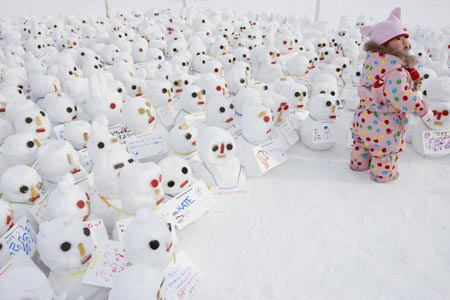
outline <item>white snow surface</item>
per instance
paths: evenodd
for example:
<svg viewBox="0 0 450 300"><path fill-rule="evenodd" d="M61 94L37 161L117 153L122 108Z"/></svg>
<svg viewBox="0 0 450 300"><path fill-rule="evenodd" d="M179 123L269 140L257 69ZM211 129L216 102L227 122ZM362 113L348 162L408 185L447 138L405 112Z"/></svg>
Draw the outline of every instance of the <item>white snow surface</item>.
<svg viewBox="0 0 450 300"><path fill-rule="evenodd" d="M195 299L205 300L334 299L390 299L397 300L450 299L450 156L439 159L425 158L415 153L409 143L399 159L400 177L396 182L379 185L369 179L369 174L353 172L348 167L350 149L340 142L332 150L320 152L306 149L300 141L289 150L289 160L262 177L247 179L248 192L243 195L220 198L217 206L196 222L179 232L177 248L186 252L206 276ZM448 15L450 2L434 0L394 1L322 1L321 17L337 20L342 13L355 17L361 13L373 16L375 20L386 18L393 6L402 6L405 23L418 23L433 26L449 26ZM66 14L78 12L104 14L104 2L100 0L56 1L21 0L13 1L1 0L1 17ZM258 10L314 15L314 1L297 1L294 5L287 0L273 2L243 1L232 0L219 3L212 1L192 2L199 7L232 7L246 9L258 6ZM149 9L151 5L158 7L181 7L179 1L128 1L110 0L112 15L119 10Z"/></svg>

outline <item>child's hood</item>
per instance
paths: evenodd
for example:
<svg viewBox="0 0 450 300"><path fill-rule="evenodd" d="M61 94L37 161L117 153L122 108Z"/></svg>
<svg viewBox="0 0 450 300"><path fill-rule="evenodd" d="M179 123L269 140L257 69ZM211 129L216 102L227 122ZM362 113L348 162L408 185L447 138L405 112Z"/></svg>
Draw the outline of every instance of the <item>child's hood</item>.
<svg viewBox="0 0 450 300"><path fill-rule="evenodd" d="M414 56L395 51L390 51L386 46L380 46L372 41L370 41L365 44L364 49L367 53L362 69L361 82L362 86L370 87L374 85L378 80L390 73L390 71L407 66L415 66L416 61Z"/></svg>

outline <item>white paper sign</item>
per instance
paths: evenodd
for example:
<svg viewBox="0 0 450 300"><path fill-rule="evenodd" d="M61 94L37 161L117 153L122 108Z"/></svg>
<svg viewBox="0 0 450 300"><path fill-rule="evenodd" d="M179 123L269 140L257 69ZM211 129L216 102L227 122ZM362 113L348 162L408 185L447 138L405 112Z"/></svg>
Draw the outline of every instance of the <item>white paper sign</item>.
<svg viewBox="0 0 450 300"><path fill-rule="evenodd" d="M41 190L39 192L40 196L39 200L36 202L30 210L30 212L37 222L39 224L49 220L48 216L47 215L48 199L48 195L45 191Z"/></svg>
<svg viewBox="0 0 450 300"><path fill-rule="evenodd" d="M239 128L235 125L234 125L227 129L227 130L236 140L237 136L241 135L241 131L240 128Z"/></svg>
<svg viewBox="0 0 450 300"><path fill-rule="evenodd" d="M90 220L84 221L84 225L88 228L90 229L92 238L95 246L97 248L101 241L106 240L108 240L108 236L106 228L104 223L102 219L93 219L95 220Z"/></svg>
<svg viewBox="0 0 450 300"><path fill-rule="evenodd" d="M85 169L87 173L90 173L92 169L93 165L93 161L89 156L87 149L84 149L77 151L79 155L80 165Z"/></svg>
<svg viewBox="0 0 450 300"><path fill-rule="evenodd" d="M348 85L346 85L342 90L340 98L344 100L352 103L356 101L359 102L360 98L358 94L358 86Z"/></svg>
<svg viewBox="0 0 450 300"><path fill-rule="evenodd" d="M334 123L328 122L317 122L314 126L312 131L313 141L314 144L327 143L331 142L335 142L335 137L332 131L332 126L334 126Z"/></svg>
<svg viewBox="0 0 450 300"><path fill-rule="evenodd" d="M288 121L290 125L291 128L296 129L300 129L301 125L301 122L305 120L308 116L309 115L309 111L300 109L293 109L290 111L290 115L288 117Z"/></svg>
<svg viewBox="0 0 450 300"><path fill-rule="evenodd" d="M199 157L198 151L195 151L190 154L183 157L185 161L189 163L190 164L192 164L196 163L201 162L200 155Z"/></svg>
<svg viewBox="0 0 450 300"><path fill-rule="evenodd" d="M109 130L112 135L118 138L120 143L123 144L125 143L127 138L133 135L133 134L129 128L124 124L120 124L115 126L109 127Z"/></svg>
<svg viewBox="0 0 450 300"><path fill-rule="evenodd" d="M60 125L53 126L53 129L55 133L56 138L60 140L66 140L65 138L65 134L64 129L65 131L65 126L64 124L60 124Z"/></svg>
<svg viewBox="0 0 450 300"><path fill-rule="evenodd" d="M128 137L126 141L127 148L129 153L139 160L166 153L168 151L168 147L165 139L161 136L155 137L148 134L143 135L135 136Z"/></svg>
<svg viewBox="0 0 450 300"><path fill-rule="evenodd" d="M163 271L164 277L164 283L161 289L161 294L165 300L188 300L193 299L194 294L196 293L203 277L203 275L198 268L184 252L180 251L176 256L175 260L168 265Z"/></svg>
<svg viewBox="0 0 450 300"><path fill-rule="evenodd" d="M89 266L86 271L82 280L82 283L98 286L112 288L113 285L118 276L129 264L125 257L125 248L121 242L109 240L101 241Z"/></svg>
<svg viewBox="0 0 450 300"><path fill-rule="evenodd" d="M204 110L203 112L193 113L195 114L189 114L185 115L185 118L186 124L199 128L206 124L206 118Z"/></svg>
<svg viewBox="0 0 450 300"><path fill-rule="evenodd" d="M156 111L158 116L158 120L160 120L163 125L163 126L168 127L173 126L176 118L178 114L179 110L175 105L169 104L168 105L161 107L157 108Z"/></svg>
<svg viewBox="0 0 450 300"><path fill-rule="evenodd" d="M254 147L253 150L254 155L262 173L265 173L276 166L288 160L287 154L285 151L285 146L283 141L278 137L274 139L263 145Z"/></svg>
<svg viewBox="0 0 450 300"><path fill-rule="evenodd" d="M155 212L174 223L180 230L198 219L206 212L217 204L217 201L214 196L202 180L198 180L198 181L181 193L159 207Z"/></svg>
<svg viewBox="0 0 450 300"><path fill-rule="evenodd" d="M276 128L276 129L278 136L282 137L286 144L286 149L293 145L294 144L298 141L299 141L299 137L297 133L293 130L288 122L284 122L284 123L277 127Z"/></svg>
<svg viewBox="0 0 450 300"><path fill-rule="evenodd" d="M422 133L424 153L427 154L450 154L450 130L446 131L425 131Z"/></svg>
<svg viewBox="0 0 450 300"><path fill-rule="evenodd" d="M26 216L23 216L5 235L0 238L2 242L3 246L7 248L10 256L14 256L18 253L23 253L31 257L33 256L36 251L36 232L35 230Z"/></svg>
<svg viewBox="0 0 450 300"><path fill-rule="evenodd" d="M346 131L346 147L348 148L352 148L353 146L353 137L352 128L348 128Z"/></svg>

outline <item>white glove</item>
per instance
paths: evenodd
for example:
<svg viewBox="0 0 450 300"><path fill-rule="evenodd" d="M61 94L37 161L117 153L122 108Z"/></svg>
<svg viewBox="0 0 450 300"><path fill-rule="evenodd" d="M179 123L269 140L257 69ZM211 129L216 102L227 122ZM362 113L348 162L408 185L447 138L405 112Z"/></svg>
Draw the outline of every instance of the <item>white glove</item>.
<svg viewBox="0 0 450 300"><path fill-rule="evenodd" d="M429 123L433 121L434 117L434 115L431 109L428 109L427 113L422 117L421 118L424 122Z"/></svg>

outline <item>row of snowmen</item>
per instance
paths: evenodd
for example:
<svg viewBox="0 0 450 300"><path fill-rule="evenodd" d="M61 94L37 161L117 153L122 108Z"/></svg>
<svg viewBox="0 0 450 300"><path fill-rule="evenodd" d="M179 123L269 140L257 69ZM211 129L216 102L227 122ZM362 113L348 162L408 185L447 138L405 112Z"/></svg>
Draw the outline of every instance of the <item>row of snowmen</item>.
<svg viewBox="0 0 450 300"><path fill-rule="evenodd" d="M0 279L1 293L11 299L26 297L37 299L107 299L120 299L133 295L140 299L144 291L156 298L163 280L161 270L171 258L174 247L170 226L165 219L151 212L201 179L209 187L224 190L240 189L247 177L264 175L271 162L286 154L290 146L299 139L308 147L315 150L328 150L334 145L338 121L345 109L354 110L359 103L356 91L363 52L358 26L367 25L368 19L361 16L354 25L344 16L336 31L325 22L312 23L309 18L282 18L266 15L238 15L230 10L221 13L184 10L179 12L150 10L146 13L119 14L111 19L74 17L47 19L22 19L17 22L1 20L0 83L0 192L0 234L5 236L23 216L37 229L37 252L33 258L40 268L11 269L9 280ZM125 234L124 243L127 258L133 265L123 271L111 290L81 283L82 277L94 254L90 231L82 222L95 218L103 219L110 238L117 239L116 221L134 217ZM433 61L429 54L437 50L424 48L426 53L420 61L424 95L436 113L432 124L416 124L417 134L412 136L414 149L423 149L421 133L431 129L443 132L450 128L448 78L439 61ZM47 194L45 218L38 220L32 209ZM10 252L7 245L0 244L0 267L8 262ZM417 45L421 45L427 34L417 30ZM27 285L15 279L25 272Z"/></svg>

